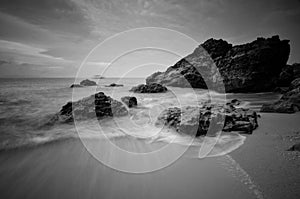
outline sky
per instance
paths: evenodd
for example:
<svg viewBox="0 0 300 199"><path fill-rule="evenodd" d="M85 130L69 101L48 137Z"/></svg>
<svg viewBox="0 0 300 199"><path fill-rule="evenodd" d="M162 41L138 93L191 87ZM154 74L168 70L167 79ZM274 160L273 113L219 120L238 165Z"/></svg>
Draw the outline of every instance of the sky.
<svg viewBox="0 0 300 199"><path fill-rule="evenodd" d="M82 62L91 51L100 43L121 32L137 28L150 27L157 27L176 30L194 39L192 41L176 32L163 34L149 31L138 31L120 35L115 39L109 41L106 46L96 50L87 61L84 76L102 73L108 66L113 65L106 75L114 77L126 75L135 77L144 76L158 70L162 70L174 63L182 56L189 54L200 44L210 38L221 38L233 44L240 44L254 40L258 37L268 37L274 35L279 35L281 39L290 39L291 50L289 63L300 62L300 0L250 0L246 1L240 0L0 0L0 77L73 77L78 74ZM153 50L149 49L133 52L112 63L112 59L122 55L120 49L124 50L133 43L142 47L145 42L154 42L159 46L163 43L163 48L176 51L176 53L168 53L162 50ZM138 64L142 67L133 71ZM141 64L137 59L145 60Z"/></svg>

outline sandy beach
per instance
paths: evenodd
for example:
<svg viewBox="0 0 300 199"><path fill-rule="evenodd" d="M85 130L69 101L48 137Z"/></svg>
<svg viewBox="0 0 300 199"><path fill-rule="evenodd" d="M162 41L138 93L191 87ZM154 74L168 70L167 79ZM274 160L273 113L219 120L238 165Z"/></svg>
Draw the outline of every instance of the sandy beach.
<svg viewBox="0 0 300 199"><path fill-rule="evenodd" d="M262 113L259 122L260 126L253 134L247 137L244 145L230 154L253 179L260 187L264 194L265 198L300 198L300 193L299 187L300 183L299 177L300 167L300 152L287 151L292 145L300 141L300 113L292 114L284 114Z"/></svg>
<svg viewBox="0 0 300 199"><path fill-rule="evenodd" d="M0 169L1 182L0 187L0 193L3 198L195 198L196 195L200 198L285 198L294 199L299 198L299 178L298 174L300 170L299 152L290 152L286 151L292 144L299 140L300 114L262 114L259 122L260 126L253 134L248 136L244 144L238 149L227 155L218 157L199 159L187 155L182 157L172 165L156 172L144 174L130 174L116 171L103 165L93 158L83 146L79 139L73 139L52 143L37 147L20 150L13 150L0 153L1 164Z"/></svg>

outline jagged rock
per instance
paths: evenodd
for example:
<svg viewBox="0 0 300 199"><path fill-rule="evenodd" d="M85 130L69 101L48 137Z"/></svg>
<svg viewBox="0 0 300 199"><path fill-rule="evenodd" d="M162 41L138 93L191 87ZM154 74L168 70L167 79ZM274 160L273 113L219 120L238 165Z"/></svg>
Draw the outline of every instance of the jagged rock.
<svg viewBox="0 0 300 199"><path fill-rule="evenodd" d="M84 120L94 118L101 119L106 117L110 117L117 116L115 117L124 116L128 114L126 107L120 102L111 98L111 97L107 96L102 92L100 92L95 94L77 101L73 102L69 102L63 106L61 110L51 119L51 123L57 121L57 122L66 123L73 122L75 117L76 120Z"/></svg>
<svg viewBox="0 0 300 199"><path fill-rule="evenodd" d="M263 105L260 111L263 112L268 112L287 113L294 113L300 110L300 77L292 82L290 86L290 90L282 95L282 96L279 100L274 103L270 104L263 104Z"/></svg>
<svg viewBox="0 0 300 199"><path fill-rule="evenodd" d="M293 89L299 88L300 86L300 78L296 78L298 79L294 79L291 83L289 88L292 90Z"/></svg>
<svg viewBox="0 0 300 199"><path fill-rule="evenodd" d="M121 101L125 103L129 108L137 106L137 101L136 97L128 96L124 96L126 97L122 97L121 100Z"/></svg>
<svg viewBox="0 0 300 199"><path fill-rule="evenodd" d="M291 82L294 78L294 70L292 66L290 65L286 65L282 70L277 81L278 81L277 84L280 87L285 87L289 86Z"/></svg>
<svg viewBox="0 0 300 199"><path fill-rule="evenodd" d="M73 84L69 87L72 88L77 88L84 87L78 84Z"/></svg>
<svg viewBox="0 0 300 199"><path fill-rule="evenodd" d="M272 91L276 93L281 93L282 94L288 91L290 89L287 87L277 87Z"/></svg>
<svg viewBox="0 0 300 199"><path fill-rule="evenodd" d="M294 144L290 149L287 150L290 151L300 151L300 143L296 143L298 144Z"/></svg>
<svg viewBox="0 0 300 199"><path fill-rule="evenodd" d="M219 126L219 129L223 129L223 131L237 131L245 133L252 133L252 131L258 127L257 116L258 118L257 112L247 109L234 107L241 101L235 100L234 99L231 103L227 103L226 107L218 106L209 106L205 105L202 107L196 107L186 106L181 109L177 107L168 108L161 113L157 119L156 126L167 126L175 129L177 132L193 136L197 136L206 135L210 127L211 121L215 120L214 121L215 125L223 125L216 121L224 121L224 126ZM225 116L225 120L222 120L222 115Z"/></svg>
<svg viewBox="0 0 300 199"><path fill-rule="evenodd" d="M167 92L167 88L166 87L161 85L162 84L153 83L149 83L151 84L141 84L130 89L130 91L137 93L162 93Z"/></svg>
<svg viewBox="0 0 300 199"><path fill-rule="evenodd" d="M86 79L84 81L83 79L80 83L81 86L93 86L97 85L96 82Z"/></svg>
<svg viewBox="0 0 300 199"><path fill-rule="evenodd" d="M104 86L107 87L121 87L125 85L113 83L109 85Z"/></svg>
<svg viewBox="0 0 300 199"><path fill-rule="evenodd" d="M208 85L215 85L218 81L219 83L222 76L226 92L260 92L271 91L275 88L278 77L281 72L283 67L285 67L289 56L290 49L289 40L280 40L278 35L271 38L259 38L253 42L241 45L232 46L232 45L223 40L209 39L198 47L193 53L178 61L175 65L170 67L164 72L158 72L153 74L146 79L146 83L158 83L169 86L184 87L202 88L213 87ZM221 76L221 78L213 68L214 63L217 67Z"/></svg>

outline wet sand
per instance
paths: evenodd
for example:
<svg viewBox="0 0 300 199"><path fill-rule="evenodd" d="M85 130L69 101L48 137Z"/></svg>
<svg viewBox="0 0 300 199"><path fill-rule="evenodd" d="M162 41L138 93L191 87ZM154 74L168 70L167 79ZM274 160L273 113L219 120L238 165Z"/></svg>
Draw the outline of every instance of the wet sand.
<svg viewBox="0 0 300 199"><path fill-rule="evenodd" d="M247 137L245 143L241 147L230 154L251 177L263 192L265 198L276 199L284 198L295 199L300 198L300 152L290 151L286 151L294 144L300 142L300 113L292 114L284 114L260 113L262 117L259 120L260 127L251 135Z"/></svg>
<svg viewBox="0 0 300 199"><path fill-rule="evenodd" d="M145 174L130 174L114 170L100 163L91 156L79 140L75 139L53 143L29 149L23 149L1 152L0 157L0 194L2 198L109 198L113 199L120 198L206 198L210 199L215 198L273 198L299 198L299 175L300 168L298 152L287 152L286 149L297 140L296 132L300 130L300 114L287 115L283 114L263 114L259 122L260 126L253 134L248 136L244 145L230 154L225 156L201 159L194 158L187 154L171 165L161 170ZM139 162L131 162L131 164L142 164Z"/></svg>

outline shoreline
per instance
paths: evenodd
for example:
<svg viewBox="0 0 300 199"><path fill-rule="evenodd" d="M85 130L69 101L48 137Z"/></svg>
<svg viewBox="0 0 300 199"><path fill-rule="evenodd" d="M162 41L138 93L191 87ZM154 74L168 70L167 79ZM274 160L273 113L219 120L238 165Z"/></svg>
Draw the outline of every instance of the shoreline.
<svg viewBox="0 0 300 199"><path fill-rule="evenodd" d="M22 150L1 151L0 156L1 163L0 170L2 180L0 186L0 194L6 198L16 198L23 196L30 198L38 198L48 196L45 198L54 198L62 195L66 198L81 196L90 198L99 197L105 198L136 197L142 197L146 195L152 198L158 198L162 195L166 198L192 198L196 195L205 192L207 198L218 198L222 197L239 198L262 198L255 195L255 191L260 190L264 198L284 198L295 199L300 197L298 174L300 170L299 152L286 151L292 144L299 140L296 133L300 131L300 113L290 114L260 113L259 126L252 135L248 135L243 145L229 154L223 156L200 159L193 157L183 157L163 170L146 174L130 174L116 171L103 165L93 158L83 146L79 139L70 139L51 143ZM249 175L250 179L235 178L236 170L231 168L237 166L228 164L228 157L230 157ZM127 192L128 187L133 190L132 194ZM69 189L62 189L68 184ZM213 192L214 188L218 189L217 193ZM257 190L252 189L257 186ZM152 191L157 193L153 195Z"/></svg>

